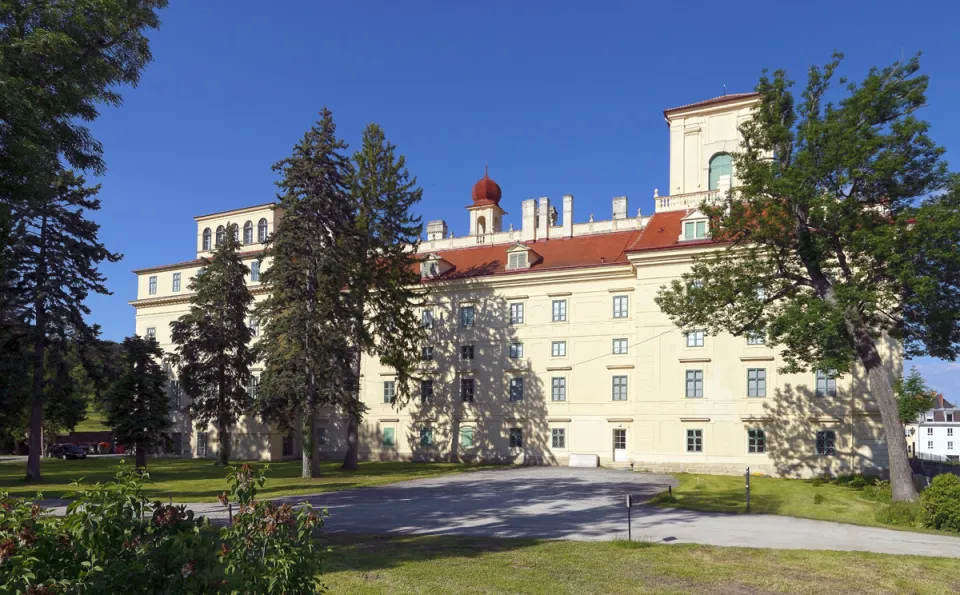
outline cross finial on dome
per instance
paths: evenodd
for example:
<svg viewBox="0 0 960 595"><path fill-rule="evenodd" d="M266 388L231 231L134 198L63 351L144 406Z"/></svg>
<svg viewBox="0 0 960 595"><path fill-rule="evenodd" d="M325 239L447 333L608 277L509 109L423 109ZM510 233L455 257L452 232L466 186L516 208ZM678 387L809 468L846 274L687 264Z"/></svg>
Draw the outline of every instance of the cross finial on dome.
<svg viewBox="0 0 960 595"><path fill-rule="evenodd" d="M489 177L488 174L488 163L485 163L485 176L483 177L487 178Z"/></svg>

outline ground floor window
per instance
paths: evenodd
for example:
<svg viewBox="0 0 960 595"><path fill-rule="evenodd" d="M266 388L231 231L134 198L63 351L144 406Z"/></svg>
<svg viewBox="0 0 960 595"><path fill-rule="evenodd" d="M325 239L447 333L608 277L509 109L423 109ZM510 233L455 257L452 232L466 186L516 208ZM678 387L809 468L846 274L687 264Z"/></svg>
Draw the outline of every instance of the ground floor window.
<svg viewBox="0 0 960 595"><path fill-rule="evenodd" d="M197 457L206 457L207 453L207 444L208 438L206 432L199 432L197 438Z"/></svg>
<svg viewBox="0 0 960 595"><path fill-rule="evenodd" d="M465 427L460 429L459 436L460 440L459 440L461 448L471 448L474 444L474 428L470 427Z"/></svg>
<svg viewBox="0 0 960 595"><path fill-rule="evenodd" d="M393 447L395 444L395 428L391 427L385 427L382 431L383 447Z"/></svg>
<svg viewBox="0 0 960 595"><path fill-rule="evenodd" d="M686 452L703 452L703 431L699 429L688 429L686 432Z"/></svg>
<svg viewBox="0 0 960 595"><path fill-rule="evenodd" d="M433 439L432 428L426 427L420 429L420 446L431 446L433 443Z"/></svg>
<svg viewBox="0 0 960 595"><path fill-rule="evenodd" d="M817 431L816 442L816 454L821 455L835 455L835 449L836 435L834 431L827 430Z"/></svg>
<svg viewBox="0 0 960 595"><path fill-rule="evenodd" d="M318 445L322 446L327 444L327 432L326 428L320 427L322 428L318 428L317 441Z"/></svg>
<svg viewBox="0 0 960 595"><path fill-rule="evenodd" d="M763 430L759 429L750 429L748 432L748 453L765 453L765 434Z"/></svg>
<svg viewBox="0 0 960 595"><path fill-rule="evenodd" d="M614 450L626 450L626 429L614 429Z"/></svg>
<svg viewBox="0 0 960 595"><path fill-rule="evenodd" d="M522 448L523 444L523 436L521 428L510 428L509 433L509 442L511 448Z"/></svg>
<svg viewBox="0 0 960 595"><path fill-rule="evenodd" d="M565 428L553 428L551 431L551 444L552 448L557 449L565 449Z"/></svg>
<svg viewBox="0 0 960 595"><path fill-rule="evenodd" d="M179 432L174 432L171 434L171 438L167 446L167 454L177 455L177 456L181 455L182 451L182 434Z"/></svg>
<svg viewBox="0 0 960 595"><path fill-rule="evenodd" d="M282 443L282 456L288 457L293 455L293 434L288 432L283 438Z"/></svg>

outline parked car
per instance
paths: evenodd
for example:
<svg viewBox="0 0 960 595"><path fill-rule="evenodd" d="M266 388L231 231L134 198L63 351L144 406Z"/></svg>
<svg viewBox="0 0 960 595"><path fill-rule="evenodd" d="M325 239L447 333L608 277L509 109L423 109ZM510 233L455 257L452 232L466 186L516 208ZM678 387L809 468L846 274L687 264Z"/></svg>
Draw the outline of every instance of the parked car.
<svg viewBox="0 0 960 595"><path fill-rule="evenodd" d="M55 458L66 459L84 459L88 456L84 450L73 444L53 444L49 450L49 456Z"/></svg>

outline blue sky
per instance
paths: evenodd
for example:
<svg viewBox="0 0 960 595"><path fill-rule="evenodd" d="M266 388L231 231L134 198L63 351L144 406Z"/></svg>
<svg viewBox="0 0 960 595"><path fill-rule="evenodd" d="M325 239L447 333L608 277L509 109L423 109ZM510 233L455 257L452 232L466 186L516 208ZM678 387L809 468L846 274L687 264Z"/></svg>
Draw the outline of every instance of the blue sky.
<svg viewBox="0 0 960 595"><path fill-rule="evenodd" d="M922 49L924 71L931 76L929 106L921 115L932 123L933 136L959 164L960 124L957 114L960 4L947 3L852 2L576 2L347 2L220 0L172 1L151 41L154 57L137 88L125 90L123 107L105 110L91 128L104 145L108 171L102 181L101 237L110 249L124 253L122 262L103 266L113 295L91 297L92 319L103 327L104 338L118 340L134 331L134 269L194 258L196 228L192 216L270 201L276 196L271 164L287 155L323 105L333 110L341 137L355 147L366 122L377 121L404 155L424 190L423 219L446 219L458 236L466 232L470 189L489 162L490 174L502 187L508 223L519 225L519 201L530 197L575 194L575 221L610 218L610 197L627 194L631 211L653 212L653 188L667 188L668 138L661 110L730 92L751 91L762 69L786 68L800 84L810 64L826 62L835 48L846 53L843 74L860 79L871 65L884 65ZM922 369L933 386L951 397L960 375L960 365L922 361Z"/></svg>

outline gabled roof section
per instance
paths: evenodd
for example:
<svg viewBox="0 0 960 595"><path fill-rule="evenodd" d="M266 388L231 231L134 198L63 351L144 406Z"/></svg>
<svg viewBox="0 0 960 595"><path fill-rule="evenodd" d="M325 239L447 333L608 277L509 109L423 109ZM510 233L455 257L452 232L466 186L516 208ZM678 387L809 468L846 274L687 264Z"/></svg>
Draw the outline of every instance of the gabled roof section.
<svg viewBox="0 0 960 595"><path fill-rule="evenodd" d="M482 246L441 251L433 253L453 265L453 269L437 278L445 280L471 278L496 275L603 266L627 263L625 249L641 235L639 230L626 231L557 239L519 244L530 251L530 267L520 270L507 270L508 251L517 251L517 243ZM435 279L424 279L428 282Z"/></svg>
<svg viewBox="0 0 960 595"><path fill-rule="evenodd" d="M727 94L713 98L671 108L664 110L665 115L684 109L705 107L728 102L752 98L761 96L759 92L748 92L746 93L737 93Z"/></svg>
<svg viewBox="0 0 960 595"><path fill-rule="evenodd" d="M637 239L627 247L626 252L635 252L649 250L654 250L707 245L717 243L710 239L681 241L677 240L682 235L682 226L684 219L696 212L696 210L679 210L657 213L652 216Z"/></svg>
<svg viewBox="0 0 960 595"><path fill-rule="evenodd" d="M210 258L200 258L176 263L138 269L131 271L135 274L141 274L166 271L187 268L195 266L199 266L210 260ZM239 252L237 253L241 259L246 259L250 257L259 256L264 251L261 249Z"/></svg>

